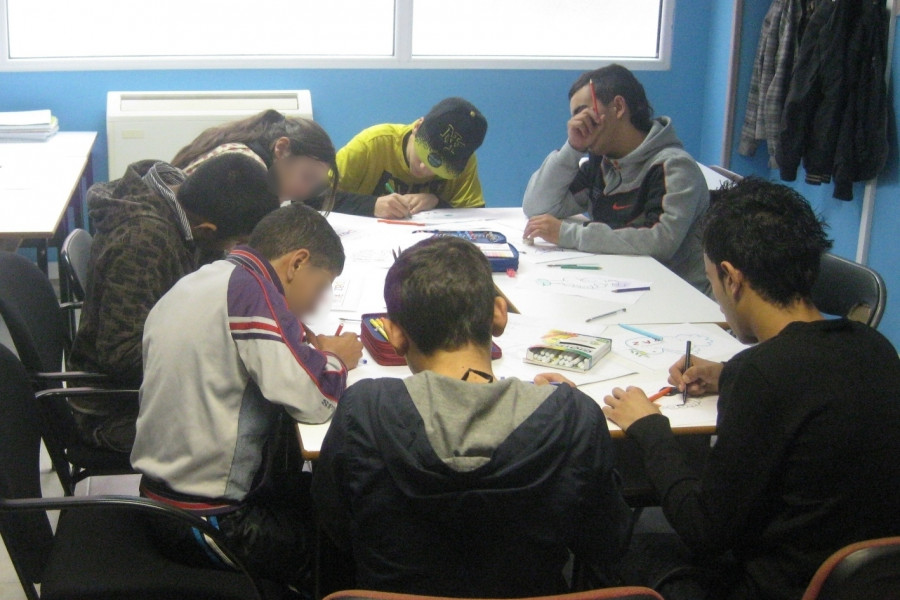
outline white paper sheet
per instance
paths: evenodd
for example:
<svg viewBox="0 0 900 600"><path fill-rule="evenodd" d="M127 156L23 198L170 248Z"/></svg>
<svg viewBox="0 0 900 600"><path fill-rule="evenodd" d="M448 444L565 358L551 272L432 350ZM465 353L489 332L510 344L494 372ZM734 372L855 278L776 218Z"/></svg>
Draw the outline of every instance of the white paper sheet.
<svg viewBox="0 0 900 600"><path fill-rule="evenodd" d="M637 302L646 290L640 291L617 293L613 290L622 289L651 287L651 282L605 276L594 271L545 268L530 270L520 274L518 278L518 287L524 291L548 293L591 298L620 305L631 305Z"/></svg>
<svg viewBox="0 0 900 600"><path fill-rule="evenodd" d="M748 347L744 345L717 326L713 325L700 326L691 324L680 324L676 325L641 325L639 328L664 337L661 342L617 326L606 327L602 335L613 340L612 351L618 355L653 370L666 370L684 354L688 339L692 344L692 356L696 356L709 360L726 360Z"/></svg>

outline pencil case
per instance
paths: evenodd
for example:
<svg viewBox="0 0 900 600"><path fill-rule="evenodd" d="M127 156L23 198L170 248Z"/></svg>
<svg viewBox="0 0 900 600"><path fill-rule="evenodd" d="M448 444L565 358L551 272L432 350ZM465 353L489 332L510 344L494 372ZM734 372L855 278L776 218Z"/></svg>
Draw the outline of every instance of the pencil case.
<svg viewBox="0 0 900 600"><path fill-rule="evenodd" d="M469 241L477 245L489 260L493 272L506 272L510 269L517 270L519 262L519 251L509 242L504 234L494 231L469 231L459 230L457 231L441 231L433 233L435 237L458 237Z"/></svg>
<svg viewBox="0 0 900 600"><path fill-rule="evenodd" d="M370 313L362 315L361 340L363 344L377 364L384 366L403 366L408 365L405 357L398 355L390 344L378 330L372 324L370 320L387 317L386 313ZM492 342L491 360L499 359L502 355L502 350L496 343Z"/></svg>

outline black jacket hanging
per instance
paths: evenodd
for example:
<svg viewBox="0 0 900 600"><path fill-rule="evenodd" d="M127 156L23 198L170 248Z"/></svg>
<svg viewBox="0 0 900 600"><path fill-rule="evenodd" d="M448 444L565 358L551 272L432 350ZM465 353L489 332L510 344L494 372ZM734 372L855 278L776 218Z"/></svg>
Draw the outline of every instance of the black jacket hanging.
<svg viewBox="0 0 900 600"><path fill-rule="evenodd" d="M873 178L883 167L887 151L887 102L884 78L887 46L887 13L883 0L820 0L816 5L802 38L782 116L780 140L777 159L783 180L795 181L801 160L806 171L806 182L817 185L835 180L835 198L852 200L852 182Z"/></svg>
<svg viewBox="0 0 900 600"><path fill-rule="evenodd" d="M888 103L885 77L888 41L889 15L883 0L864 0L863 11L858 20L848 48L846 71L848 79L848 94L835 155L834 176L834 197L843 200L853 200L852 183L875 178L884 166L888 150L887 127Z"/></svg>

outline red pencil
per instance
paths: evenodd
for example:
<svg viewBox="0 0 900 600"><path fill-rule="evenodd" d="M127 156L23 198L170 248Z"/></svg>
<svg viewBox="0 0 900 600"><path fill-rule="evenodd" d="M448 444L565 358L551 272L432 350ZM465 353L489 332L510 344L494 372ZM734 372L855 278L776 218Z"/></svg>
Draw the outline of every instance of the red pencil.
<svg viewBox="0 0 900 600"><path fill-rule="evenodd" d="M599 117L598 102L596 94L595 89L594 83L592 79L589 80L590 89L595 116Z"/></svg>
<svg viewBox="0 0 900 600"><path fill-rule="evenodd" d="M660 390L655 394L654 394L648 398L652 403L667 395L671 393L675 389L672 385L668 387L665 387Z"/></svg>
<svg viewBox="0 0 900 600"><path fill-rule="evenodd" d="M339 336L341 333L343 328L343 324L341 322L338 327L334 335L335 336Z"/></svg>

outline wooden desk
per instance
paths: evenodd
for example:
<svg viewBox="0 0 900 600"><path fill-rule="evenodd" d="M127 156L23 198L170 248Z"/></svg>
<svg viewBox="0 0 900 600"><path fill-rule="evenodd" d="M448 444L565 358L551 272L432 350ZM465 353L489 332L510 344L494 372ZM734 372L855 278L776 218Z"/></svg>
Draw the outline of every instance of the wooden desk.
<svg viewBox="0 0 900 600"><path fill-rule="evenodd" d="M553 370L522 363L525 348L551 328L601 335L619 323L646 324L649 329L675 323L698 323L712 335L723 333L716 323L723 319L718 305L650 257L596 255L579 257L575 262L602 265L600 274L652 282L651 290L645 293L623 313L589 323L585 319L606 311L611 306L594 298L536 292L520 283L531 273L552 271L544 262L549 255L538 255L520 243L522 230L515 234L517 224L526 221L519 208L506 209L456 209L452 211L433 211L443 215L443 220L423 215L412 219L429 225L416 226L379 223L374 219L337 214L330 215L329 220L341 236L347 257L344 274L337 284L346 286L342 297L358 296L358 301L347 306L344 299L336 298L329 310L307 322L313 331L332 333L340 322L346 331L359 331L361 313L384 311L382 292L385 275L391 261L390 249L406 248L427 235L414 233L422 229L498 230L506 234L509 240L525 253L520 256L519 278L511 278L504 274L495 274L495 281L521 312L511 316L507 332L496 339L504 354L493 366L497 377L517 377L528 381L538 372ZM617 378L591 383L597 376L599 365L586 374L561 373L572 378L589 395L599 402L612 388L638 384L645 387L662 386L667 378L666 369L650 369L612 352L602 363L629 373ZM715 432L717 396L689 400L686 408L672 400L664 410L677 434L711 434ZM407 367L382 367L364 351L366 362L349 373L348 384L367 378L388 377L404 378L411 375ZM316 460L329 425L298 424L298 433L305 460ZM618 427L610 423L612 437L624 437ZM709 358L727 359L730 355Z"/></svg>
<svg viewBox="0 0 900 600"><path fill-rule="evenodd" d="M47 273L47 248L51 239L61 242L68 230L67 215L69 208L73 208L75 227L84 227L84 199L92 181L92 168L91 153L97 134L93 132L60 132L45 142L26 142L0 143L0 239L8 248L15 249L23 239L38 248L38 265Z"/></svg>

